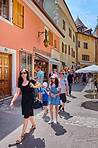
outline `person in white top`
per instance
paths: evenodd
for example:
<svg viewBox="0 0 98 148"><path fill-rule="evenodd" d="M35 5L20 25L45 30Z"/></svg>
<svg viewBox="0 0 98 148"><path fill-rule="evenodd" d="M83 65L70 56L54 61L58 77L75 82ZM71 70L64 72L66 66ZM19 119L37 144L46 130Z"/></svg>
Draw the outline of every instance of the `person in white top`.
<svg viewBox="0 0 98 148"><path fill-rule="evenodd" d="M68 95L68 82L66 78L65 80L64 76L63 78L64 74L63 72L60 72L60 79L59 80L61 85L61 89L60 100L62 101L62 105L59 106L59 111L62 107L62 109L64 113L64 108L66 100L66 96Z"/></svg>

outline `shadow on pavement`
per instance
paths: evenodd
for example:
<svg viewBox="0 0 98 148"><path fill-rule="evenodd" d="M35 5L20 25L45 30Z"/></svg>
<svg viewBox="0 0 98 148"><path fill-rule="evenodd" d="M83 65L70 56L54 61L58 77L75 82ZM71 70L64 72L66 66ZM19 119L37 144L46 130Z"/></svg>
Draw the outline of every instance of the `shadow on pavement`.
<svg viewBox="0 0 98 148"><path fill-rule="evenodd" d="M67 98L66 103L70 103L71 101L70 102Z"/></svg>
<svg viewBox="0 0 98 148"><path fill-rule="evenodd" d="M74 116L70 116L70 114L64 111L65 112L61 111L57 114L59 114L60 118L66 119L67 120L73 117Z"/></svg>
<svg viewBox="0 0 98 148"><path fill-rule="evenodd" d="M42 139L33 137L35 136L31 134L33 133L32 132L30 133L26 133L25 135L25 139L19 144L13 143L15 144L9 144L9 147L17 146L15 147L19 148L45 148L45 142L44 138Z"/></svg>
<svg viewBox="0 0 98 148"><path fill-rule="evenodd" d="M49 122L50 118L50 117L46 115L47 116L43 117L44 122Z"/></svg>
<svg viewBox="0 0 98 148"><path fill-rule="evenodd" d="M93 90L87 90L84 92L89 93L93 93Z"/></svg>
<svg viewBox="0 0 98 148"><path fill-rule="evenodd" d="M94 94L88 94L84 95L84 97L91 99L94 99ZM98 99L98 94L95 94L95 98Z"/></svg>
<svg viewBox="0 0 98 148"><path fill-rule="evenodd" d="M67 132L63 127L63 126L58 123L56 124L52 124L51 126L55 132L55 135L58 136L63 135Z"/></svg>
<svg viewBox="0 0 98 148"><path fill-rule="evenodd" d="M87 84L84 85L80 82L77 84L72 85L72 91L80 92L85 88Z"/></svg>
<svg viewBox="0 0 98 148"><path fill-rule="evenodd" d="M83 103L82 102L81 106L87 109L94 110L94 111L98 111L98 102L87 101Z"/></svg>

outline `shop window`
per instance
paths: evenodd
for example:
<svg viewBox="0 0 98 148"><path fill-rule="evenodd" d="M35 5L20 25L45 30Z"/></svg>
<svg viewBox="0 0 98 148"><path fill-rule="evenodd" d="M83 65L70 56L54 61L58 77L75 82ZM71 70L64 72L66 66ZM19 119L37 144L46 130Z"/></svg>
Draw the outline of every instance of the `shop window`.
<svg viewBox="0 0 98 148"><path fill-rule="evenodd" d="M44 72L44 81L47 81L48 79L48 63L46 61L38 60L35 59L34 62L34 77L36 80L37 71L37 67L40 66L42 71Z"/></svg>
<svg viewBox="0 0 98 148"><path fill-rule="evenodd" d="M69 26L69 37L72 38L72 31Z"/></svg>
<svg viewBox="0 0 98 148"><path fill-rule="evenodd" d="M67 54L67 45L65 43L65 54Z"/></svg>
<svg viewBox="0 0 98 148"><path fill-rule="evenodd" d="M80 41L78 41L78 46L80 49Z"/></svg>
<svg viewBox="0 0 98 148"><path fill-rule="evenodd" d="M20 56L21 60L20 58L21 64L21 69L27 69L29 73L30 76L32 76L32 55L29 53L24 52L20 52L21 55Z"/></svg>
<svg viewBox="0 0 98 148"><path fill-rule="evenodd" d="M53 34L50 30L49 32L49 43L52 47L53 45Z"/></svg>
<svg viewBox="0 0 98 148"><path fill-rule="evenodd" d="M20 4L17 0L13 0L13 23L18 26L22 28L24 27L24 6Z"/></svg>
<svg viewBox="0 0 98 148"><path fill-rule="evenodd" d="M57 48L57 41L58 40L54 39L54 48Z"/></svg>
<svg viewBox="0 0 98 148"><path fill-rule="evenodd" d="M0 0L0 16L5 17L3 18L8 19L8 15L9 17L8 13L9 14L8 10L9 12L9 3L8 5L9 0Z"/></svg>
<svg viewBox="0 0 98 148"><path fill-rule="evenodd" d="M64 43L62 41L62 52L64 52Z"/></svg>
<svg viewBox="0 0 98 148"><path fill-rule="evenodd" d="M70 44L68 47L68 53L70 56Z"/></svg>
<svg viewBox="0 0 98 148"><path fill-rule="evenodd" d="M84 42L84 49L88 49L88 43Z"/></svg>
<svg viewBox="0 0 98 148"><path fill-rule="evenodd" d="M65 30L65 21L63 19L63 30Z"/></svg>

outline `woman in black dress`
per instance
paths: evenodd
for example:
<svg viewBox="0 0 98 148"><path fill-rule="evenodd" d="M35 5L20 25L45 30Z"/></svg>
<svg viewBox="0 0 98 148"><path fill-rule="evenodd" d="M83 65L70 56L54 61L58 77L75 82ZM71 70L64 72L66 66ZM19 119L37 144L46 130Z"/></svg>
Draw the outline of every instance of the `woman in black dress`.
<svg viewBox="0 0 98 148"><path fill-rule="evenodd" d="M22 115L24 115L24 122L22 132L20 138L15 142L18 143L22 142L23 138L24 140L24 136L28 123L28 119L30 119L30 120L32 124L32 125L29 132L36 128L33 118L33 111L32 107L34 99L34 88L40 88L41 86L41 84L33 80L30 80L29 82L29 74L27 70L24 69L20 71L20 75L18 81L18 87L16 92L11 102L10 106L11 110L13 108L13 104L15 100L16 100L22 90L22 98L21 102L22 108Z"/></svg>

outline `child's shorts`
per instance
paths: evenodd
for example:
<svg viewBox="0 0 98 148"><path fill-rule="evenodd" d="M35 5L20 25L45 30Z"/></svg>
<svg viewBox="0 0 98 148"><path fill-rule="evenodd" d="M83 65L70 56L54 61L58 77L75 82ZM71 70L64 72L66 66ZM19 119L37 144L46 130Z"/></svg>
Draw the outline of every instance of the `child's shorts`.
<svg viewBox="0 0 98 148"><path fill-rule="evenodd" d="M43 101L43 106L48 106L48 101Z"/></svg>

